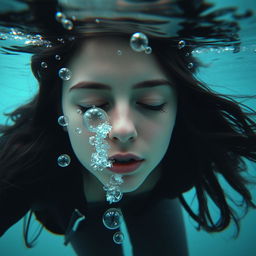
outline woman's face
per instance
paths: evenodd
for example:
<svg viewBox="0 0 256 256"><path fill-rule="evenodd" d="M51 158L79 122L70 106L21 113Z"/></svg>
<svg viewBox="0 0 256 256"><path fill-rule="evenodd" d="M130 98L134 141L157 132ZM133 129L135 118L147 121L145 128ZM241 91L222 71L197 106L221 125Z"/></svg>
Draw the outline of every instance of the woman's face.
<svg viewBox="0 0 256 256"><path fill-rule="evenodd" d="M133 51L129 45L129 40L117 38L102 37L87 39L81 49L73 58L68 67L72 73L71 79L63 82L62 104L63 114L69 118L68 133L74 153L80 162L89 172L90 177L95 178L106 186L113 172L108 169L101 171L94 171L90 165L91 161L91 155L96 149L88 143L89 139L94 133L88 132L84 126L82 116L77 110L94 105L104 109L108 115L112 128L106 140L110 146L109 155L132 153L144 160L137 169L124 175L123 178L124 182L121 186L122 192L132 192L148 181L154 172L159 172L158 166L167 151L175 122L177 103L177 99L174 88L171 86L171 82L160 67L153 54L147 54ZM80 128L82 133L78 134L76 128Z"/></svg>

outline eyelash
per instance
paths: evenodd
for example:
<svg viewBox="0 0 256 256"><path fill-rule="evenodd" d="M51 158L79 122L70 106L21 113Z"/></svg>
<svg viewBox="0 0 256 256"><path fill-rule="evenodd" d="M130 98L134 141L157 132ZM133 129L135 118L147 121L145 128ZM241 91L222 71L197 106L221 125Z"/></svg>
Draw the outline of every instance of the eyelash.
<svg viewBox="0 0 256 256"><path fill-rule="evenodd" d="M164 108L166 104L167 103L159 104L161 105L152 106L154 105L149 105L141 103L138 103L138 105L139 105L147 110L156 111L158 111L165 112L165 108ZM87 111L89 109L93 107L93 105L87 107L79 105L80 110L81 109L83 113ZM104 104L97 106L95 104L95 107L102 108L102 109L107 108L107 105L109 104Z"/></svg>

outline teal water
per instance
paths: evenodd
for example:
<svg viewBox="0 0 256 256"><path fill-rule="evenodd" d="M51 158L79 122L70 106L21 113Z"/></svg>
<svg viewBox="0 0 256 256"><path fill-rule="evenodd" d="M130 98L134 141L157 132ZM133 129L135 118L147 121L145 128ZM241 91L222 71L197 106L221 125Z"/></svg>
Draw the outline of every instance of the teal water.
<svg viewBox="0 0 256 256"><path fill-rule="evenodd" d="M207 66L200 69L198 76L201 80L211 85L212 88L222 93L240 95L238 94L256 95L256 23L254 19L254 23L245 23L242 32L242 36L244 40L241 52L235 54L230 51L204 51L201 53L195 53ZM191 219L185 211L183 211L186 228L190 256L256 256L256 211L251 210L241 222L241 229L240 236L235 241L231 237L234 231L233 226L221 233L211 234L202 231L198 232L194 227L195 223ZM10 111L31 97L37 90L36 82L29 70L29 64L30 54L25 54L21 56L11 55L0 55L0 75L1 79L0 92L0 124L6 119L1 113ZM51 255L76 256L70 246L63 246L63 237L54 235L44 230L39 238L37 245L32 249L27 249L23 243L22 232L22 220L8 230L4 236L0 239L0 256L40 256ZM217 5L216 8L223 5L227 6L235 4L242 8L252 8L256 11L256 4L254 0L236 1L226 1L216 0ZM186 192L185 196L188 202L192 202L194 191ZM256 107L256 100L251 100L244 103L255 109ZM251 187L251 190L256 202L256 189ZM37 230L38 224L32 225L32 236L33 234L33 229ZM256 167L249 163L248 167Z"/></svg>

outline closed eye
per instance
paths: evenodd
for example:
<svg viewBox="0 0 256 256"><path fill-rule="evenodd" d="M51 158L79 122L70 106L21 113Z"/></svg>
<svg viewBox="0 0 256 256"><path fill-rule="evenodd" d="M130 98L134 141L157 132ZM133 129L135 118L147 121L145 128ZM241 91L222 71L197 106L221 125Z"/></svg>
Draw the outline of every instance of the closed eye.
<svg viewBox="0 0 256 256"><path fill-rule="evenodd" d="M102 109L106 110L107 107L109 107L109 104L107 103L99 105L95 105L83 106L79 105L79 107L82 111L83 112L85 113L86 111L93 107L101 108Z"/></svg>
<svg viewBox="0 0 256 256"><path fill-rule="evenodd" d="M138 105L146 110L159 111L165 112L164 109L165 105L167 104L165 103L158 105L153 105L137 102ZM109 104L107 103L99 105L95 105L83 106L79 105L79 107L83 112L87 112L86 111L94 106L106 110L109 108Z"/></svg>
<svg viewBox="0 0 256 256"><path fill-rule="evenodd" d="M142 107L146 109L156 111L160 111L165 112L164 109L164 108L166 104L167 103L165 103L158 105L152 105L141 103L136 103L138 104Z"/></svg>

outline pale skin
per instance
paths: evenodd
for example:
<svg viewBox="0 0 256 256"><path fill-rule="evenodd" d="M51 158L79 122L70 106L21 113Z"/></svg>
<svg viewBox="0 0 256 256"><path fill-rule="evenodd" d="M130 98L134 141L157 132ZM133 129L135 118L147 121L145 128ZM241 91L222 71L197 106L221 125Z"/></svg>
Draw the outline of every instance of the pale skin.
<svg viewBox="0 0 256 256"><path fill-rule="evenodd" d="M108 168L102 172L94 171L90 165L90 159L94 148L88 143L89 137L93 135L83 126L82 115L77 113L77 109L94 105L99 106L108 113L112 128L106 140L110 146L109 156L119 153L132 153L146 159L141 166L133 172L123 176L124 182L121 186L121 191L130 195L150 191L155 185L161 174L161 161L167 151L175 122L177 107L177 96L170 80L161 68L153 54L148 54L133 51L130 47L128 39L102 37L88 39L83 43L82 48L73 58L68 67L72 72L71 79L63 82L62 103L63 114L69 118L69 125L67 131L75 154L82 165L88 170L83 171L84 183L84 192L88 202L105 201L105 192L102 186L107 184L112 173ZM163 110L150 110L150 106L162 106ZM75 131L76 127L82 129L82 134L78 135ZM140 83L145 85L137 88ZM109 88L103 88L102 84Z"/></svg>

